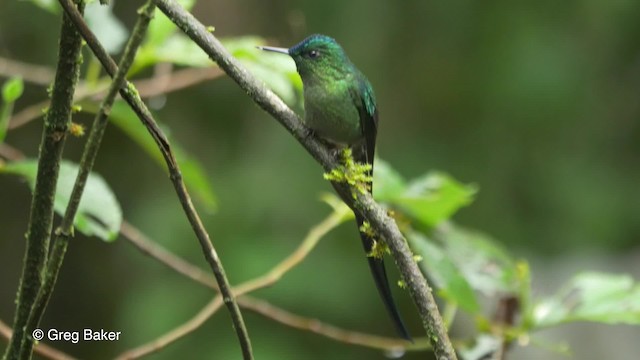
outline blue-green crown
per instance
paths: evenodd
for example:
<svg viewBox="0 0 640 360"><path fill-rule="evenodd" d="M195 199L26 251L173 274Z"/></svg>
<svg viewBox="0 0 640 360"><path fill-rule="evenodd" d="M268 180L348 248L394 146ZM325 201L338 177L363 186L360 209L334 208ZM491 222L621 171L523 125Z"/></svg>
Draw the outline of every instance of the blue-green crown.
<svg viewBox="0 0 640 360"><path fill-rule="evenodd" d="M338 43L332 38L328 36L319 34L314 34L306 38L299 43L289 49L289 54L293 55L298 54L304 53L307 49L329 48L330 49L342 51L342 49Z"/></svg>

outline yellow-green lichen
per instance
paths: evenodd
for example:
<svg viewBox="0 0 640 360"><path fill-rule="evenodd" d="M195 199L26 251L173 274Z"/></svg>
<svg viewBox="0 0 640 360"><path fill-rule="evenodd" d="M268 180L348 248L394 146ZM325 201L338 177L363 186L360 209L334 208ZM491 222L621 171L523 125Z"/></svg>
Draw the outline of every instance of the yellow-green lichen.
<svg viewBox="0 0 640 360"><path fill-rule="evenodd" d="M406 289L407 287L407 283L403 280L398 280L397 285L402 289Z"/></svg>
<svg viewBox="0 0 640 360"><path fill-rule="evenodd" d="M377 259L381 259L383 258L385 254L390 254L390 250L387 245L387 244L382 241L379 241L374 239L373 244L371 250L367 255L368 257L372 257Z"/></svg>
<svg viewBox="0 0 640 360"><path fill-rule="evenodd" d="M73 122L72 122L70 127L69 128L69 133L74 136L77 137L81 137L85 135L85 129L84 125Z"/></svg>
<svg viewBox="0 0 640 360"><path fill-rule="evenodd" d="M371 175L372 169L372 165L370 164L355 162L352 155L352 150L349 148L345 148L341 153L341 165L324 174L325 179L333 182L342 183L346 183L352 186L352 188L363 194L371 191L371 184L373 180ZM353 196L355 199L356 195L354 192Z"/></svg>

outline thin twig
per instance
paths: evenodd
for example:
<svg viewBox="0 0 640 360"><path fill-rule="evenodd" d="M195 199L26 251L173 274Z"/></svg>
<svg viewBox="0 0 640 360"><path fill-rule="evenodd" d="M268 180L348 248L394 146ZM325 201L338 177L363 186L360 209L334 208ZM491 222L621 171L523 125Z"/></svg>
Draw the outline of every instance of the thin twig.
<svg viewBox="0 0 640 360"><path fill-rule="evenodd" d="M8 77L19 75L26 81L40 85L47 86L54 80L55 73L52 69L46 66L31 64L10 59L2 57L0 57L0 75Z"/></svg>
<svg viewBox="0 0 640 360"><path fill-rule="evenodd" d="M128 360L137 359L150 354L159 350L194 331L198 328L216 312L221 306L223 304L222 297L218 295L205 306L198 314L188 321L178 327L173 329L168 333L156 339L151 342L125 352L115 358L117 360Z"/></svg>
<svg viewBox="0 0 640 360"><path fill-rule="evenodd" d="M52 102L44 124L39 156L35 187L32 199L23 267L16 304L16 312L13 324L14 334L4 355L4 359L10 360L30 358L33 341L25 329L31 310L41 286L48 257L50 236L52 228L54 199L62 155L70 120L74 89L79 76L80 62L81 38L67 16L63 16L62 21L59 46L58 62L51 100ZM81 4L74 8L78 13L82 12L84 5Z"/></svg>
<svg viewBox="0 0 640 360"><path fill-rule="evenodd" d="M157 260L171 269L198 283L215 290L219 290L216 283L215 279L211 274L204 271L199 267L192 264L172 253L150 239L143 233L135 227L126 221L122 221L120 232L121 235L143 253Z"/></svg>
<svg viewBox="0 0 640 360"><path fill-rule="evenodd" d="M285 273L301 262L309 253L323 236L342 222L346 214L342 212L334 211L329 217L313 228L297 249L288 257L273 268L265 275L254 280L250 280L232 289L234 296L238 297L250 291L273 284ZM129 224L123 224L120 231L132 244L145 253L157 259L176 271L206 286L211 286L211 281L206 278L199 269L167 251L151 241L143 234ZM159 350L163 347L187 335L195 329L194 324L201 325L206 319L214 314L217 309L212 306L223 299L218 295L194 318L190 320L185 324L172 330L159 338L122 354L119 358L126 359L137 358ZM207 318L202 318L204 314L208 314ZM237 297L237 302L242 301Z"/></svg>
<svg viewBox="0 0 640 360"><path fill-rule="evenodd" d="M265 274L233 287L233 294L238 297L242 295L271 285L278 281L281 277L300 263L314 249L317 244L326 234L344 221L346 216L345 209L341 211L334 211L324 220L312 228L298 247L286 258L280 262ZM123 222L120 232L126 239L144 253L158 260L177 272L207 287L218 289L209 274L205 273L196 266L191 264L163 248L148 238L143 233L127 222Z"/></svg>
<svg viewBox="0 0 640 360"><path fill-rule="evenodd" d="M45 311L54 288L70 241L73 236L74 219L77 213L87 180L97 157L102 139L108 123L108 117L119 90L123 86L127 72L133 62L138 48L142 42L146 30L155 10L155 0L148 0L139 13L138 20L128 41L120 62L120 66L114 77L106 97L102 103L94 121L82 155L77 176L60 226L56 229L53 246L44 281L33 305L26 328L28 334L37 327Z"/></svg>
<svg viewBox="0 0 640 360"><path fill-rule="evenodd" d="M148 98L168 94L199 83L212 80L220 77L225 74L218 67L212 67L208 68L191 68L181 69L171 73L140 80L134 81L134 85L138 91L141 98ZM43 110L49 106L50 102L48 99L28 106L17 112L11 117L8 128L13 130L23 126L43 115ZM74 95L74 102L90 98L98 101L103 98L107 89L107 83L89 88L82 82L78 84L77 89ZM159 82L164 86L157 86Z"/></svg>
<svg viewBox="0 0 640 360"><path fill-rule="evenodd" d="M297 265L311 252L318 242L327 232L343 222L348 213L346 208L341 211L335 211L321 223L313 227L305 239L295 251L264 275L248 281L234 287L233 291L236 297L271 285L278 281L283 275Z"/></svg>
<svg viewBox="0 0 640 360"><path fill-rule="evenodd" d="M75 360L77 359L63 352L52 347L42 343L38 343L34 348L34 351L44 357L55 360ZM0 336L8 340L10 339L13 333L12 329L5 323L0 319Z"/></svg>
<svg viewBox="0 0 640 360"><path fill-rule="evenodd" d="M327 147L316 138L308 135L309 132L295 113L280 99L272 92L265 88L264 84L256 79L230 54L210 31L174 0L159 0L158 8L217 63L255 102L284 126L327 171L338 167L338 163ZM428 283L420 271L407 244L395 222L380 205L375 202L371 196L349 188L346 184L337 184L338 192L346 194L355 193L356 197L352 203L347 204L356 212L368 220L372 227L384 240L390 248L395 261L416 305L424 327L438 359L453 359L457 358Z"/></svg>
<svg viewBox="0 0 640 360"><path fill-rule="evenodd" d="M17 112L11 117L9 122L8 129L11 130L18 128L25 125L34 120L42 116L47 108L50 104L50 100L46 100L30 105Z"/></svg>
<svg viewBox="0 0 640 360"><path fill-rule="evenodd" d="M266 301L260 299L245 297L239 297L239 301L244 308L251 310L268 318L290 327L314 333L334 340L343 343L394 352L414 351L432 349L426 338L415 339L415 343L408 343L405 339L385 337L343 329L321 321L297 315L275 306Z"/></svg>
<svg viewBox="0 0 640 360"><path fill-rule="evenodd" d="M168 94L199 83L212 80L220 77L225 74L218 67L209 67L207 68L187 68L178 70L170 73L157 75L150 78L136 81L134 83L139 92L141 97L145 98Z"/></svg>
<svg viewBox="0 0 640 360"><path fill-rule="evenodd" d="M11 146L6 143L1 143L0 146L0 156L12 161L17 161L21 160L25 158L25 155L19 150Z"/></svg>
<svg viewBox="0 0 640 360"><path fill-rule="evenodd" d="M242 307L285 325L298 329L312 332L339 342L394 352L410 350L425 350L431 348L426 338L419 339L413 344L409 344L402 339L383 337L340 328L315 319L297 315L271 304L264 300L247 295L238 296L238 303ZM211 275L204 272L198 267L175 255L150 239L143 233L127 222L123 222L120 231L123 237L144 253L166 265L170 268L192 280L205 286L216 289L215 282ZM249 292L262 287L270 285L286 272L290 270L306 256L323 236L337 225L338 216L334 213L310 230L307 236L293 253L269 271L268 275L260 277L263 281L250 280L238 286ZM190 333L173 330L162 337L162 341L155 340L123 354L129 356L134 353L139 357L162 349L157 345L168 346L167 338L174 341ZM191 327L180 327L182 328L191 329ZM210 312L210 317L215 313Z"/></svg>
<svg viewBox="0 0 640 360"><path fill-rule="evenodd" d="M138 116L157 144L167 164L172 182L179 198L184 211L198 239L205 257L212 269L218 283L224 302L228 309L245 359L253 359L250 340L241 312L233 294L221 262L215 249L212 244L199 216L192 203L191 198L184 184L180 170L166 137L158 127L145 104L140 99L133 85L129 84L119 92ZM95 36L88 27L84 20L70 0L59 0L65 11L72 20L93 52L102 64L109 75L113 76L117 71L117 67Z"/></svg>

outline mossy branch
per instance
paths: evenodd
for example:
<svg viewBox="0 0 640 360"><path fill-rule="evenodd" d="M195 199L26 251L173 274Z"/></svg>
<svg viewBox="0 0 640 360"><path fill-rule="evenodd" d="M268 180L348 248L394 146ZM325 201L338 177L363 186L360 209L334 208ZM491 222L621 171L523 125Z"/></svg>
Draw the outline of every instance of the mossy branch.
<svg viewBox="0 0 640 360"><path fill-rule="evenodd" d="M64 145L70 123L74 90L78 80L81 61L82 40L69 18L65 14L62 18L57 68L51 96L51 105L45 117L44 126L41 142L36 179L26 237L26 247L22 273L16 303L16 312L13 325L14 333L3 358L9 360L30 358L30 354L22 356L20 349L24 346L32 348L33 340L25 329L33 305L42 283L47 263L54 208L54 199ZM75 10L81 14L84 6L81 2Z"/></svg>
<svg viewBox="0 0 640 360"><path fill-rule="evenodd" d="M230 313L232 322L241 346L244 359L253 359L253 355L249 336L239 307L233 294L222 263L198 214L194 207L190 196L183 181L180 169L167 139L156 123L147 107L140 98L137 89L127 81L125 86L120 89L120 94L136 114L155 141L165 160L174 187L184 211L200 244L204 256L211 268L218 283L223 301ZM92 51L110 76L114 77L118 70L117 66L88 27L81 15L73 5L72 0L59 0L66 13L71 19Z"/></svg>
<svg viewBox="0 0 640 360"><path fill-rule="evenodd" d="M328 148L314 137L307 136L308 131L299 118L283 101L250 74L197 19L173 0L159 0L158 7L169 18L189 37L206 52L258 105L271 115L293 135L322 166L327 173L340 166ZM337 191L343 194L355 194L355 200L348 204L353 210L368 220L372 228L385 240L402 275L420 315L425 329L438 359L457 359L429 286L414 260L413 255L394 220L388 216L384 208L377 204L370 194L356 191L348 184L334 182Z"/></svg>
<svg viewBox="0 0 640 360"><path fill-rule="evenodd" d="M26 327L26 332L29 333L38 327L56 283L70 240L73 236L73 225L89 174L90 174L97 156L104 133L108 123L108 116L119 90L123 86L127 72L134 60L137 50L141 43L149 23L153 16L155 8L155 0L148 0L146 5L140 10L138 20L129 39L115 76L95 118L82 155L78 173L64 216L60 225L56 230L51 255L43 283L34 303ZM21 352L24 357L31 355L33 343L29 342L23 342Z"/></svg>

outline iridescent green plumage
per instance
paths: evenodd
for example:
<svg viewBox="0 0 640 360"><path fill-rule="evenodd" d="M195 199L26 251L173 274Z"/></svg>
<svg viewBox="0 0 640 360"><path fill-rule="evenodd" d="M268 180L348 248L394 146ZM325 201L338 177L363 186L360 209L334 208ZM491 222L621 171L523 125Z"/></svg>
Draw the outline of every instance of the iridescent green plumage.
<svg viewBox="0 0 640 360"><path fill-rule="evenodd" d="M297 70L303 80L305 114L304 121L319 137L338 147L349 146L353 151L354 161L373 165L377 130L378 115L374 92L367 78L353 65L340 45L332 38L322 35L312 35L289 49L269 47L260 47L264 50L289 54L296 63ZM368 256L368 262L379 292L399 334L410 341L410 336L401 319L393 300L388 282L383 260L378 257ZM375 242L370 233L360 232L360 236L367 254L371 253ZM359 229L364 225L364 219L359 216L355 216ZM340 194L346 202L347 194Z"/></svg>

